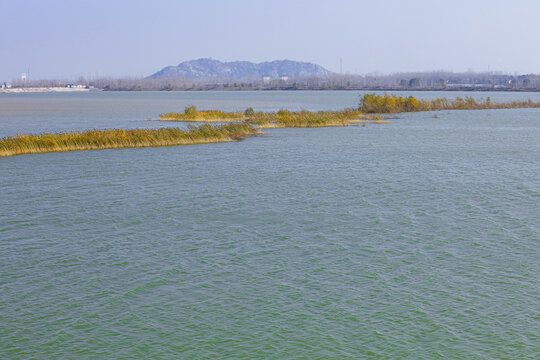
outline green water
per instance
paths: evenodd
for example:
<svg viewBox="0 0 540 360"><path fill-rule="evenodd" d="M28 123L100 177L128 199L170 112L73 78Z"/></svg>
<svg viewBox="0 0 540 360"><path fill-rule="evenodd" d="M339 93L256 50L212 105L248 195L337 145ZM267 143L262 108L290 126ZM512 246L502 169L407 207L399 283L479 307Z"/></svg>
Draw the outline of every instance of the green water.
<svg viewBox="0 0 540 360"><path fill-rule="evenodd" d="M540 109L462 111L400 115L392 124L334 128L265 130L265 135L236 143L41 154L0 159L0 359L151 358L169 359L266 358L344 359L371 358L535 359L540 357Z"/></svg>

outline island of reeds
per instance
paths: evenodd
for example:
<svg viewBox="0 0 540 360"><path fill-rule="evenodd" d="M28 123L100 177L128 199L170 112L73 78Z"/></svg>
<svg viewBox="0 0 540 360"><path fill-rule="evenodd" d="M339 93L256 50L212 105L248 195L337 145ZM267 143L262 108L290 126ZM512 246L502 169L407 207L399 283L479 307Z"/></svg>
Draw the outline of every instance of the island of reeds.
<svg viewBox="0 0 540 360"><path fill-rule="evenodd" d="M198 111L194 105L186 106L183 113L170 113L160 114L159 116L161 121L172 121L195 122L215 122L238 121L245 119L245 114L233 112L229 113L217 110Z"/></svg>
<svg viewBox="0 0 540 360"><path fill-rule="evenodd" d="M100 149L125 148L182 145L235 141L243 139L247 136L256 134L257 130L254 126L247 123L239 123L216 126L208 124L198 126L188 125L187 130L172 128L123 130L119 129L85 131L81 132L59 133L49 133L33 135L19 135L0 139L0 156L4 157L24 154L37 153L70 151Z"/></svg>
<svg viewBox="0 0 540 360"><path fill-rule="evenodd" d="M516 101L508 103L492 103L489 97L484 101L479 102L470 97L451 100L442 98L429 101L419 100L411 96L406 98L394 95L384 95L366 94L361 99L358 109L346 109L339 111L298 111L280 110L276 112L256 112L251 107L242 112L232 112L228 113L217 110L208 110L200 111L194 106L189 106L181 113L168 113L160 115L160 120L167 121L194 122L216 122L227 123L219 125L205 124L197 126L189 124L186 130L174 128L123 130L118 129L63 133L49 133L30 135L18 135L0 139L0 157L37 153L84 150L182 145L234 141L240 140L252 135L256 135L261 128L316 127L345 126L356 123L388 123L380 118L380 114L441 110L501 109L522 108L540 108L540 103L530 101Z"/></svg>
<svg viewBox="0 0 540 360"><path fill-rule="evenodd" d="M540 102L534 102L530 99L526 101L515 101L507 103L493 103L489 97L484 101L477 102L473 97L458 98L451 100L444 98L438 98L430 101L417 99L412 96L405 98L400 96L384 94L385 95L367 94L361 98L359 106L359 111L368 114L374 114L409 112L448 110L471 110L494 109L531 108L540 108Z"/></svg>
<svg viewBox="0 0 540 360"><path fill-rule="evenodd" d="M242 140L248 136L258 134L258 129L277 127L307 127L346 126L355 122L385 122L375 115L366 115L356 110L347 109L342 111L323 111L313 112L305 111L293 112L286 110L281 110L277 112L255 112L251 108L242 113L227 113L215 110L205 111L199 111L193 106L188 106L183 113L172 113L159 115L161 120L170 121L195 122L223 122L228 123L220 125L204 124L197 126L189 124L186 130L175 128L169 128L138 130L96 130L80 132L62 133L49 133L29 135L19 135L4 138L0 140L0 156L4 157L24 154L99 149L184 145Z"/></svg>
<svg viewBox="0 0 540 360"><path fill-rule="evenodd" d="M262 128L308 127L348 126L352 123L372 122L377 123L385 123L379 116L364 113L357 109L346 109L339 111L318 111L314 112L305 110L299 111L280 110L276 112L257 112L250 108L247 109L242 113L237 112L227 113L215 110L204 110L200 111L194 106L187 106L183 113L167 113L159 115L160 120L165 121L198 122L237 122L241 121Z"/></svg>

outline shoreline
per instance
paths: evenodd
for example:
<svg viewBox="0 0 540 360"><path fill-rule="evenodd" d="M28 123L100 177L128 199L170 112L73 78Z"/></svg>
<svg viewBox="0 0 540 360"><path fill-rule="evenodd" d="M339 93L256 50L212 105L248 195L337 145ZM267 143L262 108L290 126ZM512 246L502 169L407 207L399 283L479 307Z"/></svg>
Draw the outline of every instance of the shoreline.
<svg viewBox="0 0 540 360"><path fill-rule="evenodd" d="M100 89L94 89L78 88L56 87L37 87L19 88L15 88L0 88L0 94L5 93L45 93L62 92L60 93L69 92L82 92L99 91L103 91Z"/></svg>
<svg viewBox="0 0 540 360"><path fill-rule="evenodd" d="M233 88L210 87L206 88L167 89L154 89L150 88L144 89L98 89L105 92L139 92L143 91L156 92L198 92L215 91L224 92L269 91L340 91L371 91L404 92L412 92L417 91L426 92L430 91L437 92L477 92L481 93L486 92L540 92L540 88L523 89L507 88L501 88L497 89L491 88L473 88L463 87L441 88L395 88L389 87L345 88L329 88L319 87L293 88L289 87L263 88Z"/></svg>
<svg viewBox="0 0 540 360"><path fill-rule="evenodd" d="M96 91L111 92L205 92L217 91L222 92L238 92L255 91L259 92L286 91L359 91L412 92L458 92L485 93L489 92L498 93L508 92L517 93L522 93L529 92L533 93L540 92L540 88L476 88L462 87L440 88L404 88L382 87L355 87L343 88L339 87L335 88L315 87L271 87L231 88L215 87L197 88L175 89L158 89L152 88L130 89L108 89L94 88L90 89L78 88L54 87L33 87L29 88L0 88L0 94L23 93L50 93L57 92L61 93L70 92L92 92Z"/></svg>

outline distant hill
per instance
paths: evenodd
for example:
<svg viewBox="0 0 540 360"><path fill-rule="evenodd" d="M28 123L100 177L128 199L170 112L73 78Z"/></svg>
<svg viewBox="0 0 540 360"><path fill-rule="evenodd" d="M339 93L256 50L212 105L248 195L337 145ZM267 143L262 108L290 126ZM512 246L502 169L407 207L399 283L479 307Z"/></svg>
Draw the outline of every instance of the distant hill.
<svg viewBox="0 0 540 360"><path fill-rule="evenodd" d="M331 75L332 72L314 63L302 62L287 60L277 60L269 62L255 63L246 61L224 62L206 58L183 62L176 66L169 66L149 76L148 79L173 78L198 79L212 78L221 79L260 79L266 75L270 76L272 79L276 79L283 75L293 78L303 76L308 76L312 75L320 77Z"/></svg>

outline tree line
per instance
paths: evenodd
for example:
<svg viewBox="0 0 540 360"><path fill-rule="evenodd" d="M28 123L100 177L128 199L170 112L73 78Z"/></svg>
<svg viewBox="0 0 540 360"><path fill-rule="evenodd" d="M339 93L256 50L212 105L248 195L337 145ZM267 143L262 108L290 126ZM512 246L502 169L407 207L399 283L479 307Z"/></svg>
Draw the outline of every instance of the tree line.
<svg viewBox="0 0 540 360"><path fill-rule="evenodd" d="M200 79L167 78L161 79L154 79L139 77L113 78L105 77L88 79L81 77L76 80L34 80L30 81L14 80L11 84L16 87L39 87L64 86L70 83L75 83L93 86L97 89L131 91L154 90L248 90L306 90L313 89L322 90L326 89L363 90L369 89L378 90L431 90L526 90L540 90L540 74L515 75L493 72L478 73L474 72L456 73L441 71L429 72L355 75L351 74L334 74L322 77L314 76L306 76L288 79L287 81L277 80L265 81L253 78L237 79L218 79L214 78Z"/></svg>

